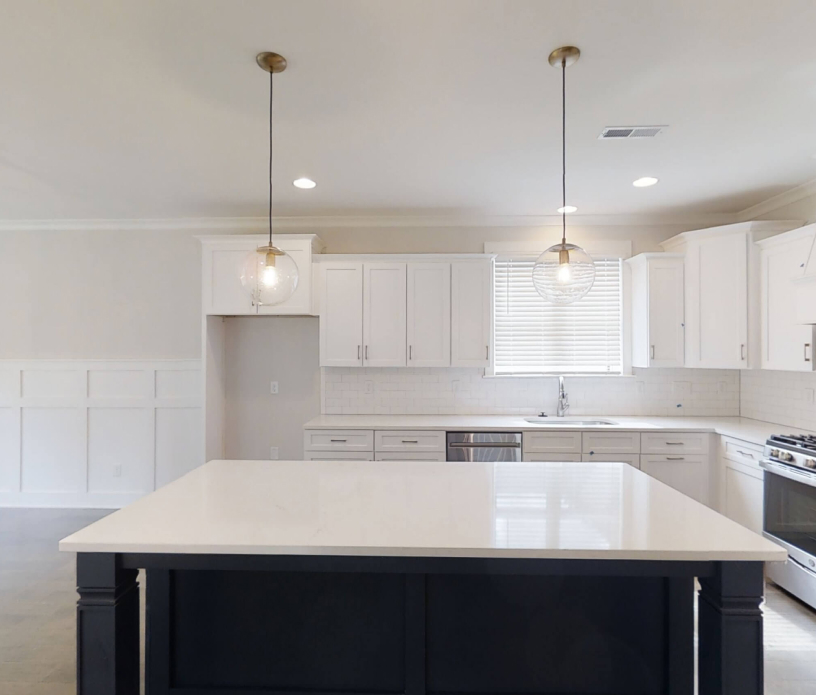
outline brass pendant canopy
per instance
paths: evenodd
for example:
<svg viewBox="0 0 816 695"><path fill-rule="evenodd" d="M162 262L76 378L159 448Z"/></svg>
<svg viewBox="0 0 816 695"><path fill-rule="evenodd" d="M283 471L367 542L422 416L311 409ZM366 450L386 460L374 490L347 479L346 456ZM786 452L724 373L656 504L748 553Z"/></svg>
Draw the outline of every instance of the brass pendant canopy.
<svg viewBox="0 0 816 695"><path fill-rule="evenodd" d="M580 56L580 50L574 46L566 46L555 49L551 52L548 59L550 65L558 68L567 67L576 62Z"/></svg>
<svg viewBox="0 0 816 695"><path fill-rule="evenodd" d="M266 71L272 73L279 73L284 71L287 66L287 60L282 56L273 52L263 52L256 55L256 60L259 66Z"/></svg>

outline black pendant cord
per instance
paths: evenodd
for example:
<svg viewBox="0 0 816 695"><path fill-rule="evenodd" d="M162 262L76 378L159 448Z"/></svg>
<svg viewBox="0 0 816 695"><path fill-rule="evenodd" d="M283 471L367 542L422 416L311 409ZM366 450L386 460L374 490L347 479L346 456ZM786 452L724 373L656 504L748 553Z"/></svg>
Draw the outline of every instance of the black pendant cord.
<svg viewBox="0 0 816 695"><path fill-rule="evenodd" d="M269 202L268 211L269 233L269 246L272 247L272 210L273 188L273 182L272 178L273 172L273 90L274 74L270 71L269 123Z"/></svg>
<svg viewBox="0 0 816 695"><path fill-rule="evenodd" d="M562 245L566 245L566 150L565 137L566 131L566 108L565 104L566 94L565 85L566 59L562 60Z"/></svg>

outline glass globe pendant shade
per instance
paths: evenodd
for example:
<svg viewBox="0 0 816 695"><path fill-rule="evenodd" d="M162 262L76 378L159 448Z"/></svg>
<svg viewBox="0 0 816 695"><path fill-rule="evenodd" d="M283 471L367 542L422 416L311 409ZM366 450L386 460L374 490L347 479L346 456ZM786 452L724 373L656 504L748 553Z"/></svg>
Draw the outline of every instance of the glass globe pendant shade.
<svg viewBox="0 0 816 695"><path fill-rule="evenodd" d="M538 258L534 266L532 275L533 283L538 294L551 303L559 305L571 304L585 296L593 286L595 277L595 266L591 257L581 248L572 244L560 243L545 250Z"/></svg>
<svg viewBox="0 0 816 695"><path fill-rule="evenodd" d="M263 246L248 255L244 262L241 274L241 282L243 287L251 296L254 303L263 306L272 306L282 304L292 297L298 285L298 270L297 265L290 255L273 246Z"/></svg>

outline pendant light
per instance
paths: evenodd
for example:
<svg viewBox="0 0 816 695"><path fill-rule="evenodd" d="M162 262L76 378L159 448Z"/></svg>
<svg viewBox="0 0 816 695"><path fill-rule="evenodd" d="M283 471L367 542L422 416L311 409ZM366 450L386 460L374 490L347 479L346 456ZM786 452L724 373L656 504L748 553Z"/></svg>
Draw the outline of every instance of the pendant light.
<svg viewBox="0 0 816 695"><path fill-rule="evenodd" d="M561 68L562 74L562 238L560 243L550 247L541 254L534 265L532 278L536 291L546 300L554 304L563 305L570 304L584 297L594 284L595 274L595 266L591 257L582 248L566 242L566 147L565 143L566 125L566 83L565 78L566 68L578 60L580 53L578 47L566 46L554 50L549 57L550 66Z"/></svg>
<svg viewBox="0 0 816 695"><path fill-rule="evenodd" d="M273 145L273 86L274 74L284 71L287 65L286 59L276 53L266 52L258 55L256 59L259 66L270 74L269 122L269 205L268 209L269 233L268 244L259 247L245 258L241 275L242 286L252 297L253 303L264 306L278 305L288 300L296 290L298 283L298 268L291 256L273 244L272 235L272 201L273 185L272 181Z"/></svg>

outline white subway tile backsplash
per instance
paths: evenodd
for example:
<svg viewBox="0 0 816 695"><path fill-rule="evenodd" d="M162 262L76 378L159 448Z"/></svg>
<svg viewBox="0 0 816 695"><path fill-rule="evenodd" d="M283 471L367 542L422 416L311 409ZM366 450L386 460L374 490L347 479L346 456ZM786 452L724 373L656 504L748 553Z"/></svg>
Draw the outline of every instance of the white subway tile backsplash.
<svg viewBox="0 0 816 695"><path fill-rule="evenodd" d="M507 378L485 378L481 369L453 368L449 369L323 368L323 413L330 414L485 414L534 415L540 411L555 412L557 381L555 377ZM673 416L684 415L738 416L740 404L739 372L729 370L655 369L635 369L634 377L566 377L572 414L637 415Z"/></svg>
<svg viewBox="0 0 816 695"><path fill-rule="evenodd" d="M759 370L745 370L741 372L740 387L740 410L742 416L808 430L816 430L816 405L813 398L813 393L816 388L816 373L791 372Z"/></svg>

